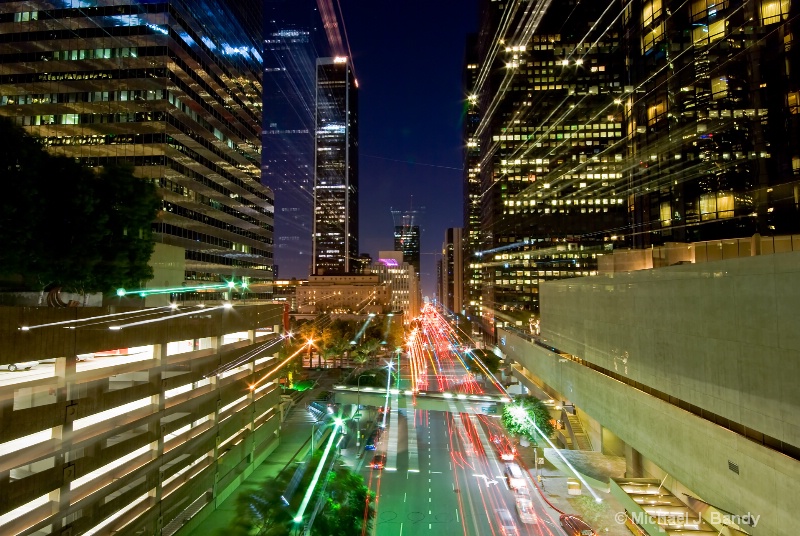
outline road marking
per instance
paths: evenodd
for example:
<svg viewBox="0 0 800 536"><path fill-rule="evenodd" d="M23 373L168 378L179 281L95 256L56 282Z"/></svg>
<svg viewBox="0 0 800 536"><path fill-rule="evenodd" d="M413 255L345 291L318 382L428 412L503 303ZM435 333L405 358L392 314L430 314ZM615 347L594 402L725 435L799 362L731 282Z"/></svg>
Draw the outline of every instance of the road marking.
<svg viewBox="0 0 800 536"><path fill-rule="evenodd" d="M440 471L432 471L429 473L434 474L442 474L442 472Z"/></svg>
<svg viewBox="0 0 800 536"><path fill-rule="evenodd" d="M401 521L400 531L400 535L398 536L402 536L403 530L403 523Z"/></svg>
<svg viewBox="0 0 800 536"><path fill-rule="evenodd" d="M404 493L404 502L406 502L407 497L407 493Z"/></svg>
<svg viewBox="0 0 800 536"><path fill-rule="evenodd" d="M432 498L430 496L429 499L429 503L432 502Z"/></svg>
<svg viewBox="0 0 800 536"><path fill-rule="evenodd" d="M457 508L456 511L456 518L457 522L461 522L459 520L459 512Z"/></svg>

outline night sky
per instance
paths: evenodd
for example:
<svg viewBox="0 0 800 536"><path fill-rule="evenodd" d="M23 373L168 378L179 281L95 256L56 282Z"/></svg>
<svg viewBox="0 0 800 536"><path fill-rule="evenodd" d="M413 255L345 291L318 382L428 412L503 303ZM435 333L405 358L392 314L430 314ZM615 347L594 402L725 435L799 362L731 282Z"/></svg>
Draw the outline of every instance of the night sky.
<svg viewBox="0 0 800 536"><path fill-rule="evenodd" d="M393 250L393 220L390 210L410 210L418 210L421 230L421 274L423 294L432 297L436 283L435 259L440 252L446 227L463 227L462 204L462 151L461 128L465 96L462 86L463 63L466 35L477 30L477 0L422 0L386 1L340 0L359 86L360 201L360 251L376 257L379 250Z"/></svg>

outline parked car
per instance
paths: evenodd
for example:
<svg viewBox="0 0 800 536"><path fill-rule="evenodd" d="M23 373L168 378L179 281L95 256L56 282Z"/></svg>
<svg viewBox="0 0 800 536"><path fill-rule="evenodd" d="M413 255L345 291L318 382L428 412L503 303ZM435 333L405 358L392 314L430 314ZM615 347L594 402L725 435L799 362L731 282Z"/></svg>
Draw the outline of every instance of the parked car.
<svg viewBox="0 0 800 536"><path fill-rule="evenodd" d="M371 462L370 467L374 469L383 469L385 465L386 461L386 455L378 454L373 457Z"/></svg>
<svg viewBox="0 0 800 536"><path fill-rule="evenodd" d="M538 521L538 517L535 512L532 501L526 497L516 497L516 509L521 522L528 524L533 524Z"/></svg>
<svg viewBox="0 0 800 536"><path fill-rule="evenodd" d="M501 535L504 536L518 536L519 534L516 524L509 510L505 509L497 509L496 513Z"/></svg>
<svg viewBox="0 0 800 536"><path fill-rule="evenodd" d="M563 529L564 529L568 536L597 536L597 533L579 516L563 514L560 517L560 522Z"/></svg>
<svg viewBox="0 0 800 536"><path fill-rule="evenodd" d="M21 362L0 365L0 370L7 370L13 372L19 370L29 370L40 363L37 361L25 361Z"/></svg>

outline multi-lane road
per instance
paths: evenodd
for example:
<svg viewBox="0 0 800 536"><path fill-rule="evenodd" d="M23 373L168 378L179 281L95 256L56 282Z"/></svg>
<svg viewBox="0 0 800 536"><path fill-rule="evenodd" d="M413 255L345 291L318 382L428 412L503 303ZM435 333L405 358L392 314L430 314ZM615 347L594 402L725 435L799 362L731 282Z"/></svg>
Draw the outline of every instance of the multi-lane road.
<svg viewBox="0 0 800 536"><path fill-rule="evenodd" d="M493 438L504 436L498 418L493 416L458 413L454 406L452 412L405 409L398 409L395 395L390 402L387 424L375 451L365 453L361 471L370 488L377 494L376 517L371 533L375 536L412 536L420 534L479 536L507 536L514 535L563 536L556 512L545 505L530 475L518 458L510 462L502 460ZM465 343L438 312L429 307L424 310L419 326L409 339L408 348L411 382L416 390L477 394L502 393L502 389L485 369L464 354ZM507 463L519 463L526 482L521 494L512 490L506 477ZM534 514L523 521L517 510L517 500L521 497L530 499ZM387 463L383 469L370 468L369 464L374 454L385 454Z"/></svg>
<svg viewBox="0 0 800 536"><path fill-rule="evenodd" d="M374 453L366 453L362 473L369 486L377 494L376 517L372 534L379 536L395 536L423 534L458 534L479 536L516 534L525 535L564 535L559 527L557 514L545 506L526 470L527 490L535 512L534 523L523 523L516 510L516 499L521 496L510 489L505 474L505 464L489 438L500 431L494 418L446 412L399 410L391 412L386 430L376 452L385 454L387 458L385 469L374 469L367 466ZM502 529L499 510L507 510L513 519L514 530Z"/></svg>

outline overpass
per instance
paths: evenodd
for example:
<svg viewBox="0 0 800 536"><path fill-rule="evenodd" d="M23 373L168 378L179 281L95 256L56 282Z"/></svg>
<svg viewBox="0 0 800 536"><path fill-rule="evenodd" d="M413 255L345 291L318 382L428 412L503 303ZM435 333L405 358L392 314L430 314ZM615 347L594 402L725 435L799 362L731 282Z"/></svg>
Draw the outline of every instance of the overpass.
<svg viewBox="0 0 800 536"><path fill-rule="evenodd" d="M454 393L446 392L415 392L410 390L394 389L389 389L390 405L391 409L414 409L460 413L500 415L504 404L510 402L509 398L503 395ZM337 404L358 404L370 406L383 406L386 401L387 390L373 387L359 387L344 385L335 385L333 389L334 399Z"/></svg>

